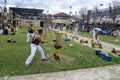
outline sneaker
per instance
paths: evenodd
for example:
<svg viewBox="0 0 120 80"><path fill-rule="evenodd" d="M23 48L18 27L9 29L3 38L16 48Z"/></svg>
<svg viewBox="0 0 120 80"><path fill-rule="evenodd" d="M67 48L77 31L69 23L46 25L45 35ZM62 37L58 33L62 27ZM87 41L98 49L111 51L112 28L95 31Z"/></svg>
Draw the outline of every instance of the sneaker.
<svg viewBox="0 0 120 80"><path fill-rule="evenodd" d="M24 67L27 68L28 68L29 65L28 64L24 64Z"/></svg>
<svg viewBox="0 0 120 80"><path fill-rule="evenodd" d="M48 59L42 59L42 61L48 61Z"/></svg>

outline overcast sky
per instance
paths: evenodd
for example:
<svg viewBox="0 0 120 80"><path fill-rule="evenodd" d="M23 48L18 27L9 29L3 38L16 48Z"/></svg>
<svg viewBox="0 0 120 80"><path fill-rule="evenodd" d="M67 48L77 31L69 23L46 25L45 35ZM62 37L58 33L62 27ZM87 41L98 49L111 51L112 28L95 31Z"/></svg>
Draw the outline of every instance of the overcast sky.
<svg viewBox="0 0 120 80"><path fill-rule="evenodd" d="M87 7L88 9L92 9L96 6L100 7L100 4L103 4L102 8L104 7L108 7L108 4L112 2L112 0L7 0L7 7L13 7L26 8L30 8L43 9L45 14L46 13L48 12L46 11L50 11L47 13L51 14L55 14L60 12L64 12L69 14L70 10L69 6L72 6L71 10L73 15L74 13L75 15L75 12L79 13L78 12L81 7ZM4 4L4 0L0 0L0 6L4 7L3 6Z"/></svg>

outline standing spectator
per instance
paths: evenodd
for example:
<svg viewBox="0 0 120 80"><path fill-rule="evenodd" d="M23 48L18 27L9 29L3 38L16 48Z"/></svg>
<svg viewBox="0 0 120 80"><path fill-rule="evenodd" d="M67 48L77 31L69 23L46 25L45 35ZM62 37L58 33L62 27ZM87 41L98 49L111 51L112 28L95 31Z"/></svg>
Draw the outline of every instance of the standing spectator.
<svg viewBox="0 0 120 80"><path fill-rule="evenodd" d="M82 31L84 31L85 27L84 23L82 26Z"/></svg>
<svg viewBox="0 0 120 80"><path fill-rule="evenodd" d="M117 35L117 31L115 31L117 30L113 31L113 36L116 37Z"/></svg>
<svg viewBox="0 0 120 80"><path fill-rule="evenodd" d="M63 31L65 34L66 30L66 25L64 23L63 27Z"/></svg>
<svg viewBox="0 0 120 80"><path fill-rule="evenodd" d="M74 29L74 33L76 37L78 35L78 31L79 27L78 23L76 23Z"/></svg>

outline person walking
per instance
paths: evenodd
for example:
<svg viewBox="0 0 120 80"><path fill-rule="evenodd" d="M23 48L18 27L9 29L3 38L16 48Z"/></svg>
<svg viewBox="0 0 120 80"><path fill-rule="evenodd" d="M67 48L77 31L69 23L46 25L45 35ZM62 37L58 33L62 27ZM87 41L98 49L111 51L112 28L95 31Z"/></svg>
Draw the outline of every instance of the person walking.
<svg viewBox="0 0 120 80"><path fill-rule="evenodd" d="M31 36L33 39L34 34L33 31L34 33L34 28L32 24L30 24L28 28L27 40L25 41L28 43L30 39Z"/></svg>
<svg viewBox="0 0 120 80"><path fill-rule="evenodd" d="M41 41L42 43L41 36L43 32L42 28L41 30L40 28L38 31L37 29L37 32L32 39L31 46L30 44L31 48L31 53L27 59L24 65L24 67L28 67L31 62L33 59L36 52L37 49L41 54L42 61L47 61L47 58L46 60L44 52L42 48L39 44Z"/></svg>

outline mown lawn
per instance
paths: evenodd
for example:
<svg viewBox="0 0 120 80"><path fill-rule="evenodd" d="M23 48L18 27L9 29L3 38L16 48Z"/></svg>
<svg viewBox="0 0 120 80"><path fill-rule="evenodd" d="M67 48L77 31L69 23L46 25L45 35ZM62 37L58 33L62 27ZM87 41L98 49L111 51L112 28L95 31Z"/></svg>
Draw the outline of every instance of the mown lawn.
<svg viewBox="0 0 120 80"><path fill-rule="evenodd" d="M49 42L46 44L41 44L42 47L44 51L46 56L48 59L49 60L45 62L41 61L40 54L41 53L37 52L33 60L30 65L27 69L23 67L25 61L29 55L30 53L30 43L26 43L26 37L27 33L26 29L20 29L16 32L18 34L14 35L7 35L7 36L0 34L0 74L1 78L3 76L9 75L7 76L21 75L34 74L43 73L52 72L65 71L69 70L80 69L94 67L104 66L106 65L119 64L120 62L113 62L115 61L108 62L103 60L97 56L96 56L94 51L93 49L82 45L71 40L72 41L66 42L65 42L63 37L62 41L62 48L60 49L61 53L60 55L61 61L55 61L54 62L53 57L55 50L53 46L54 46L54 42L51 41L55 39L55 34L51 32L48 33L48 38ZM17 42L15 43L7 43L7 41L10 37L11 38ZM73 44L75 46L70 47L69 44Z"/></svg>

